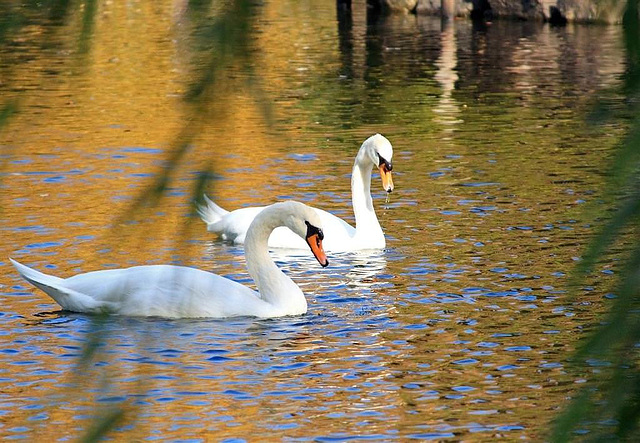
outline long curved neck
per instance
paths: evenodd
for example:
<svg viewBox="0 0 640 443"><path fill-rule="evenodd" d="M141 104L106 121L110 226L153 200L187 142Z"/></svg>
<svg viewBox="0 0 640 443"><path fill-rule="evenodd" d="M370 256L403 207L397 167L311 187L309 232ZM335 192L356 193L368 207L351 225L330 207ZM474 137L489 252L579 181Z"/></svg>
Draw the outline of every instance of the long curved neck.
<svg viewBox="0 0 640 443"><path fill-rule="evenodd" d="M370 190L373 165L367 157L365 144L360 149L354 163L351 180L352 202L356 223L356 235L360 235L365 232L368 235L374 235L383 236L382 230L379 223L374 209Z"/></svg>
<svg viewBox="0 0 640 443"><path fill-rule="evenodd" d="M247 266L249 273L256 284L261 298L268 303L277 306L285 306L292 310L297 307L306 309L307 304L304 295L298 286L278 268L268 253L268 240L271 233L276 227L285 225L278 216L278 212L264 209L255 219L247 233L244 247Z"/></svg>

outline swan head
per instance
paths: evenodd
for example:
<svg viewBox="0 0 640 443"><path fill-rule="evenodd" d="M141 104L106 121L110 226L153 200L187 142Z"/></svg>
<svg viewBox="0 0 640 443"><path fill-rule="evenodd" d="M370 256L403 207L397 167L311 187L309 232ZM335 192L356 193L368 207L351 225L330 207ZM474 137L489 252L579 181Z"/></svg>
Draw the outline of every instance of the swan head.
<svg viewBox="0 0 640 443"><path fill-rule="evenodd" d="M284 224L296 234L305 239L315 257L322 267L327 267L329 263L322 245L324 237L320 218L316 211L304 204L299 202L292 201L288 202L278 203L272 206L281 205L283 210L280 213L284 215Z"/></svg>
<svg viewBox="0 0 640 443"><path fill-rule="evenodd" d="M391 144L388 139L380 134L375 134L366 140L363 145L367 147L367 154L369 158L379 169L382 182L383 188L387 193L391 193L394 188L391 172L393 168L392 163L393 149Z"/></svg>

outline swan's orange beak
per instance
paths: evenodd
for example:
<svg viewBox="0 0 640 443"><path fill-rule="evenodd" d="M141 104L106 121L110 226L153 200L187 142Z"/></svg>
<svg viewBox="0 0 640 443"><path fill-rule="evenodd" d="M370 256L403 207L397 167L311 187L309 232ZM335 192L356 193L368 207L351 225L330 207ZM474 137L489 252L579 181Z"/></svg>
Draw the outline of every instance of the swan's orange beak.
<svg viewBox="0 0 640 443"><path fill-rule="evenodd" d="M316 233L306 237L306 240L309 245L312 252L315 257L321 265L322 267L326 267L329 263L322 245L322 240L319 234Z"/></svg>
<svg viewBox="0 0 640 443"><path fill-rule="evenodd" d="M387 193L392 193L394 186L392 178L391 169L390 165L386 162L382 162L379 167L380 175L382 180L382 184L384 189Z"/></svg>

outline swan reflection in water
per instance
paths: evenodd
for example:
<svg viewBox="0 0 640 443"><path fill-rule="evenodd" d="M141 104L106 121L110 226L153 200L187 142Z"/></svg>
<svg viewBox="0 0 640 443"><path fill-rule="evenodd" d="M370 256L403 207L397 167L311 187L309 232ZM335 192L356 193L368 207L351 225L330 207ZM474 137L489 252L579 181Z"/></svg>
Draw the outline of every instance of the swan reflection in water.
<svg viewBox="0 0 640 443"><path fill-rule="evenodd" d="M376 278L379 275L386 269L387 263L384 251L360 251L359 252L350 254L343 254L350 264L350 269L344 275L346 284L351 287L358 288L371 288L384 282Z"/></svg>
<svg viewBox="0 0 640 443"><path fill-rule="evenodd" d="M350 288L370 288L384 282L375 278L386 269L387 263L384 250L364 250L353 252L346 252L329 254L330 266L321 273L310 274L308 265L313 264L308 255L297 249L274 248L270 250L270 254L280 268L285 269L289 275L298 275L305 274L304 281L297 283L301 286L308 284L318 283L324 287L346 286Z"/></svg>

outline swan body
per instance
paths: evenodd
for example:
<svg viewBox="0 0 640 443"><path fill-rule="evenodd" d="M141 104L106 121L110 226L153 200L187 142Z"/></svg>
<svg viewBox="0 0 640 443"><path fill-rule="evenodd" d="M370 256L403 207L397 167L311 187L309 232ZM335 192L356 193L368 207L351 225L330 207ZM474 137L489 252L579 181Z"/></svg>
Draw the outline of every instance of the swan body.
<svg viewBox="0 0 640 443"><path fill-rule="evenodd" d="M301 203L290 201L269 206L257 216L248 231L245 246L245 251L248 270L258 287L257 291L221 276L193 268L167 265L138 266L124 269L102 270L81 274L64 279L42 273L10 259L21 276L53 298L64 310L91 313L105 312L129 316L154 316L176 318L256 316L264 318L304 314L307 310L307 302L300 288L274 264L268 253L267 242L269 235L274 228L283 225L307 239L308 245L322 266L329 265L322 247L323 234L319 218L312 209Z"/></svg>
<svg viewBox="0 0 640 443"><path fill-rule="evenodd" d="M355 159L351 179L352 201L356 222L355 228L340 218L326 211L314 208L328 237L323 247L328 251L341 252L368 249L383 249L386 244L384 234L375 213L370 191L371 175L374 166L379 168L385 191L392 192L393 184L391 176L393 149L391 144L383 135L375 134L363 142ZM222 239L237 244L245 244L248 228L254 218L264 210L264 206L243 208L232 211L227 211L216 204L204 195L205 204L199 206L198 211L208 230L219 234ZM289 248L300 249L306 247L303 240L286 227L279 227L274 230L269 238L268 246L272 248Z"/></svg>

